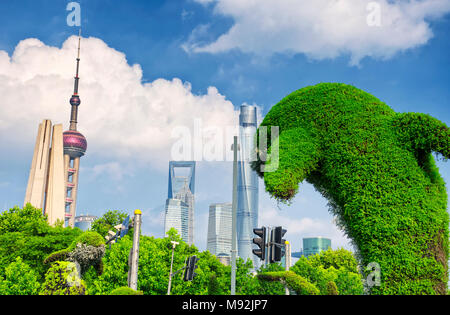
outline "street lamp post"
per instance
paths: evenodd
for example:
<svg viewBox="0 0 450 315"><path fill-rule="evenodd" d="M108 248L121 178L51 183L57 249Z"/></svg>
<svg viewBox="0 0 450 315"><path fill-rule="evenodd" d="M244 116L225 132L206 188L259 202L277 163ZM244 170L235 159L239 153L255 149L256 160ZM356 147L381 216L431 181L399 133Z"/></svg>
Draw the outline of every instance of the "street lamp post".
<svg viewBox="0 0 450 315"><path fill-rule="evenodd" d="M285 270L288 271L290 270L291 262L291 246L289 241L286 241L285 244ZM285 287L285 295L290 295L289 289L287 285Z"/></svg>
<svg viewBox="0 0 450 315"><path fill-rule="evenodd" d="M172 253L171 262L169 278L168 290L167 295L170 295L171 286L172 278L173 260L174 256L174 251L177 244L178 246L179 242L173 241L171 241L172 245Z"/></svg>
<svg viewBox="0 0 450 315"><path fill-rule="evenodd" d="M237 171L238 173L237 166L237 156L239 148L237 141L237 136L234 136L234 142L232 148L234 153L233 168L233 178L232 213L232 240L231 263L231 295L235 295L236 285L236 264L237 242L237 233L236 229L237 223L236 225L237 217L236 219L237 213Z"/></svg>
<svg viewBox="0 0 450 315"><path fill-rule="evenodd" d="M130 257L131 262L130 271L129 282L128 284L131 289L137 290L138 276L138 271L139 249L140 232L141 226L141 218L142 212L139 210L135 210L134 215L135 213L134 220L134 226L133 245Z"/></svg>

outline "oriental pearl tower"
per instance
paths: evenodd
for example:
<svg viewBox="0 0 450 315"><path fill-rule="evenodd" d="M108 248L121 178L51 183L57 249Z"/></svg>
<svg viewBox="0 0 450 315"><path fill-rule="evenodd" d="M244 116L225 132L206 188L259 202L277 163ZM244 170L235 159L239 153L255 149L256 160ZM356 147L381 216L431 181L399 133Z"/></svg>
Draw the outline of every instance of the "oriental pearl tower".
<svg viewBox="0 0 450 315"><path fill-rule="evenodd" d="M69 130L63 133L64 166L66 179L65 214L67 225L72 227L74 226L76 211L76 201L78 188L78 184L80 164L80 158L85 155L87 148L87 142L85 137L81 133L77 131L77 123L78 109L81 103L80 98L78 94L79 78L80 48L81 40L81 31L80 29L78 45L78 53L76 67L76 72L73 95L70 99L71 110L70 125Z"/></svg>

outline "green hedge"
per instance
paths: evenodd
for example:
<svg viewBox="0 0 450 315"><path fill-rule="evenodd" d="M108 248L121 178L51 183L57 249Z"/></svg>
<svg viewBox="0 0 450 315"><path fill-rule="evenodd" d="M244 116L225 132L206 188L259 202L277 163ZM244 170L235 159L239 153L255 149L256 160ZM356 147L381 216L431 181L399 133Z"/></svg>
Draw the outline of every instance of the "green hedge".
<svg viewBox="0 0 450 315"><path fill-rule="evenodd" d="M78 277L78 273L74 264L69 262L62 262L58 261L53 263L47 272L45 278L40 295L86 295L86 286L85 282Z"/></svg>
<svg viewBox="0 0 450 315"><path fill-rule="evenodd" d="M76 248L77 244L85 244L85 245L97 247L105 244L105 242L103 238L100 234L96 232L88 231L89 232L85 232L75 239L72 243L68 249L68 251L72 251Z"/></svg>
<svg viewBox="0 0 450 315"><path fill-rule="evenodd" d="M141 291L136 291L128 287L120 287L115 289L108 295L143 295L143 292Z"/></svg>
<svg viewBox="0 0 450 315"><path fill-rule="evenodd" d="M285 282L287 286L293 290L299 295L319 295L320 293L319 289L313 284L303 277L298 275L291 271L281 271L277 272L269 272L261 274L258 274L258 278L262 280L275 281L279 281L281 280Z"/></svg>
<svg viewBox="0 0 450 315"><path fill-rule="evenodd" d="M76 238L71 244L68 248L64 249L54 252L47 256L44 260L44 264L48 264L57 261L62 261L66 260L67 256L71 252L76 248L77 244L84 244L89 246L93 246L97 247L105 244L105 242L101 236L101 235L96 232L87 231L83 233Z"/></svg>
<svg viewBox="0 0 450 315"><path fill-rule="evenodd" d="M449 246L449 216L447 212L447 195L445 186L431 153L438 153L445 159L450 158L450 129L443 123L429 115L416 113L396 113L390 107L373 96L352 86L338 83L323 83L295 91L275 105L266 116L261 126L279 126L279 168L273 172L261 173L262 159L253 163L253 167L264 179L266 189L274 198L287 203L297 194L299 183L305 180L310 183L329 201L331 213L338 217L338 224L353 241L358 250L358 259L366 278L371 271L364 268L372 262L379 263L381 270L381 285L369 288L372 294L445 294L447 290ZM269 147L268 152L276 151Z"/></svg>

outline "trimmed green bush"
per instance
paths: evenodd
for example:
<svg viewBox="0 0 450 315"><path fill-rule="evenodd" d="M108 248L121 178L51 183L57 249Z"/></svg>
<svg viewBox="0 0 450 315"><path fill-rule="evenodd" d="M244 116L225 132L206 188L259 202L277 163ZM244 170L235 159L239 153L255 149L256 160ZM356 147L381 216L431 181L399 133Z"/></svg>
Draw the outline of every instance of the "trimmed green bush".
<svg viewBox="0 0 450 315"><path fill-rule="evenodd" d="M57 251L47 256L44 260L44 264L50 264L57 261L64 261L67 257L67 256L70 251L67 249L62 249L64 250Z"/></svg>
<svg viewBox="0 0 450 315"><path fill-rule="evenodd" d="M74 240L68 249L68 251L72 251L76 248L77 244L84 244L88 246L92 246L97 247L105 244L105 242L103 238L99 233L90 231L87 231L82 234Z"/></svg>
<svg viewBox="0 0 450 315"><path fill-rule="evenodd" d="M265 162L260 153L259 159L252 166L264 180L266 189L274 198L287 203L297 194L299 183L305 180L313 185L329 202L331 212L338 218L338 224L357 247L358 259L366 278L370 271L365 270L367 265L372 262L378 263L381 269L381 285L369 287L371 294L445 294L447 290L449 246L449 217L447 211L447 195L445 186L431 153L438 153L446 159L450 158L450 129L443 123L429 115L417 113L396 113L388 106L373 96L352 86L338 83L324 83L301 89L287 96L272 108L260 126L279 126L279 165L276 171L262 173L261 165L272 162L270 158ZM276 146L271 147L269 127L269 143L268 154L276 153Z"/></svg>
<svg viewBox="0 0 450 315"><path fill-rule="evenodd" d="M74 263L68 262L58 262L53 263L49 269L45 277L45 281L42 286L42 290L39 295L86 295L86 286L83 280L79 278L77 269Z"/></svg>
<svg viewBox="0 0 450 315"><path fill-rule="evenodd" d="M141 291L136 291L128 287L120 287L115 289L108 295L143 295L143 292Z"/></svg>
<svg viewBox="0 0 450 315"><path fill-rule="evenodd" d="M57 261L62 261L66 260L70 252L72 252L76 249L78 244L82 244L82 245L98 247L105 244L105 242L101 236L101 235L96 232L89 231L83 233L76 238L71 244L68 248L52 253L45 258L44 262L45 264L50 263Z"/></svg>
<svg viewBox="0 0 450 315"><path fill-rule="evenodd" d="M262 280L275 281L284 281L288 287L295 291L299 295L319 295L320 293L319 289L315 285L311 283L306 279L298 275L291 271L281 271L277 272L270 272L258 274L258 278Z"/></svg>
<svg viewBox="0 0 450 315"><path fill-rule="evenodd" d="M104 245L105 243L101 235L96 232L88 231L78 236L71 244L68 248L55 252L47 256L44 261L44 264L49 264L58 261L69 261L78 263L80 275L83 275L92 266L94 266L98 275L101 275L103 271L103 264L102 260L105 250Z"/></svg>
<svg viewBox="0 0 450 315"><path fill-rule="evenodd" d="M330 281L328 282L327 283L327 295L339 295L339 292L336 283L334 281Z"/></svg>

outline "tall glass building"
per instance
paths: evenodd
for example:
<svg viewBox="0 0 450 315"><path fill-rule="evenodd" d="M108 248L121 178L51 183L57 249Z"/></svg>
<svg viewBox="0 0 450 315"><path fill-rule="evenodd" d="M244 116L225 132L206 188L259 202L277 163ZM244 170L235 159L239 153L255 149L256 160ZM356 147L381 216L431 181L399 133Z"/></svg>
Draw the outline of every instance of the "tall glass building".
<svg viewBox="0 0 450 315"><path fill-rule="evenodd" d="M184 241L190 245L193 244L194 238L194 204L195 182L195 161L169 161L169 174L168 197L166 201L165 214L165 233L172 228L175 228L181 236ZM188 172L181 172L180 169L187 171Z"/></svg>
<svg viewBox="0 0 450 315"><path fill-rule="evenodd" d="M240 148L240 158L238 163L237 212L237 238L238 256L246 260L250 258L253 262L255 269L259 264L259 258L252 253L252 249L257 247L252 242L254 236L253 229L258 227L258 175L251 168L251 162L254 157L254 152L255 136L257 128L257 110L255 106L243 105L240 108L239 122L240 126L239 138Z"/></svg>
<svg viewBox="0 0 450 315"><path fill-rule="evenodd" d="M209 210L208 230L207 245L207 250L212 254L216 256L224 257L225 256L230 257L231 253L232 245L232 203L218 203L210 205Z"/></svg>
<svg viewBox="0 0 450 315"><path fill-rule="evenodd" d="M306 257L317 254L324 250L328 250L331 246L331 239L327 238L319 237L314 237L310 238L303 238L303 248L302 255Z"/></svg>

